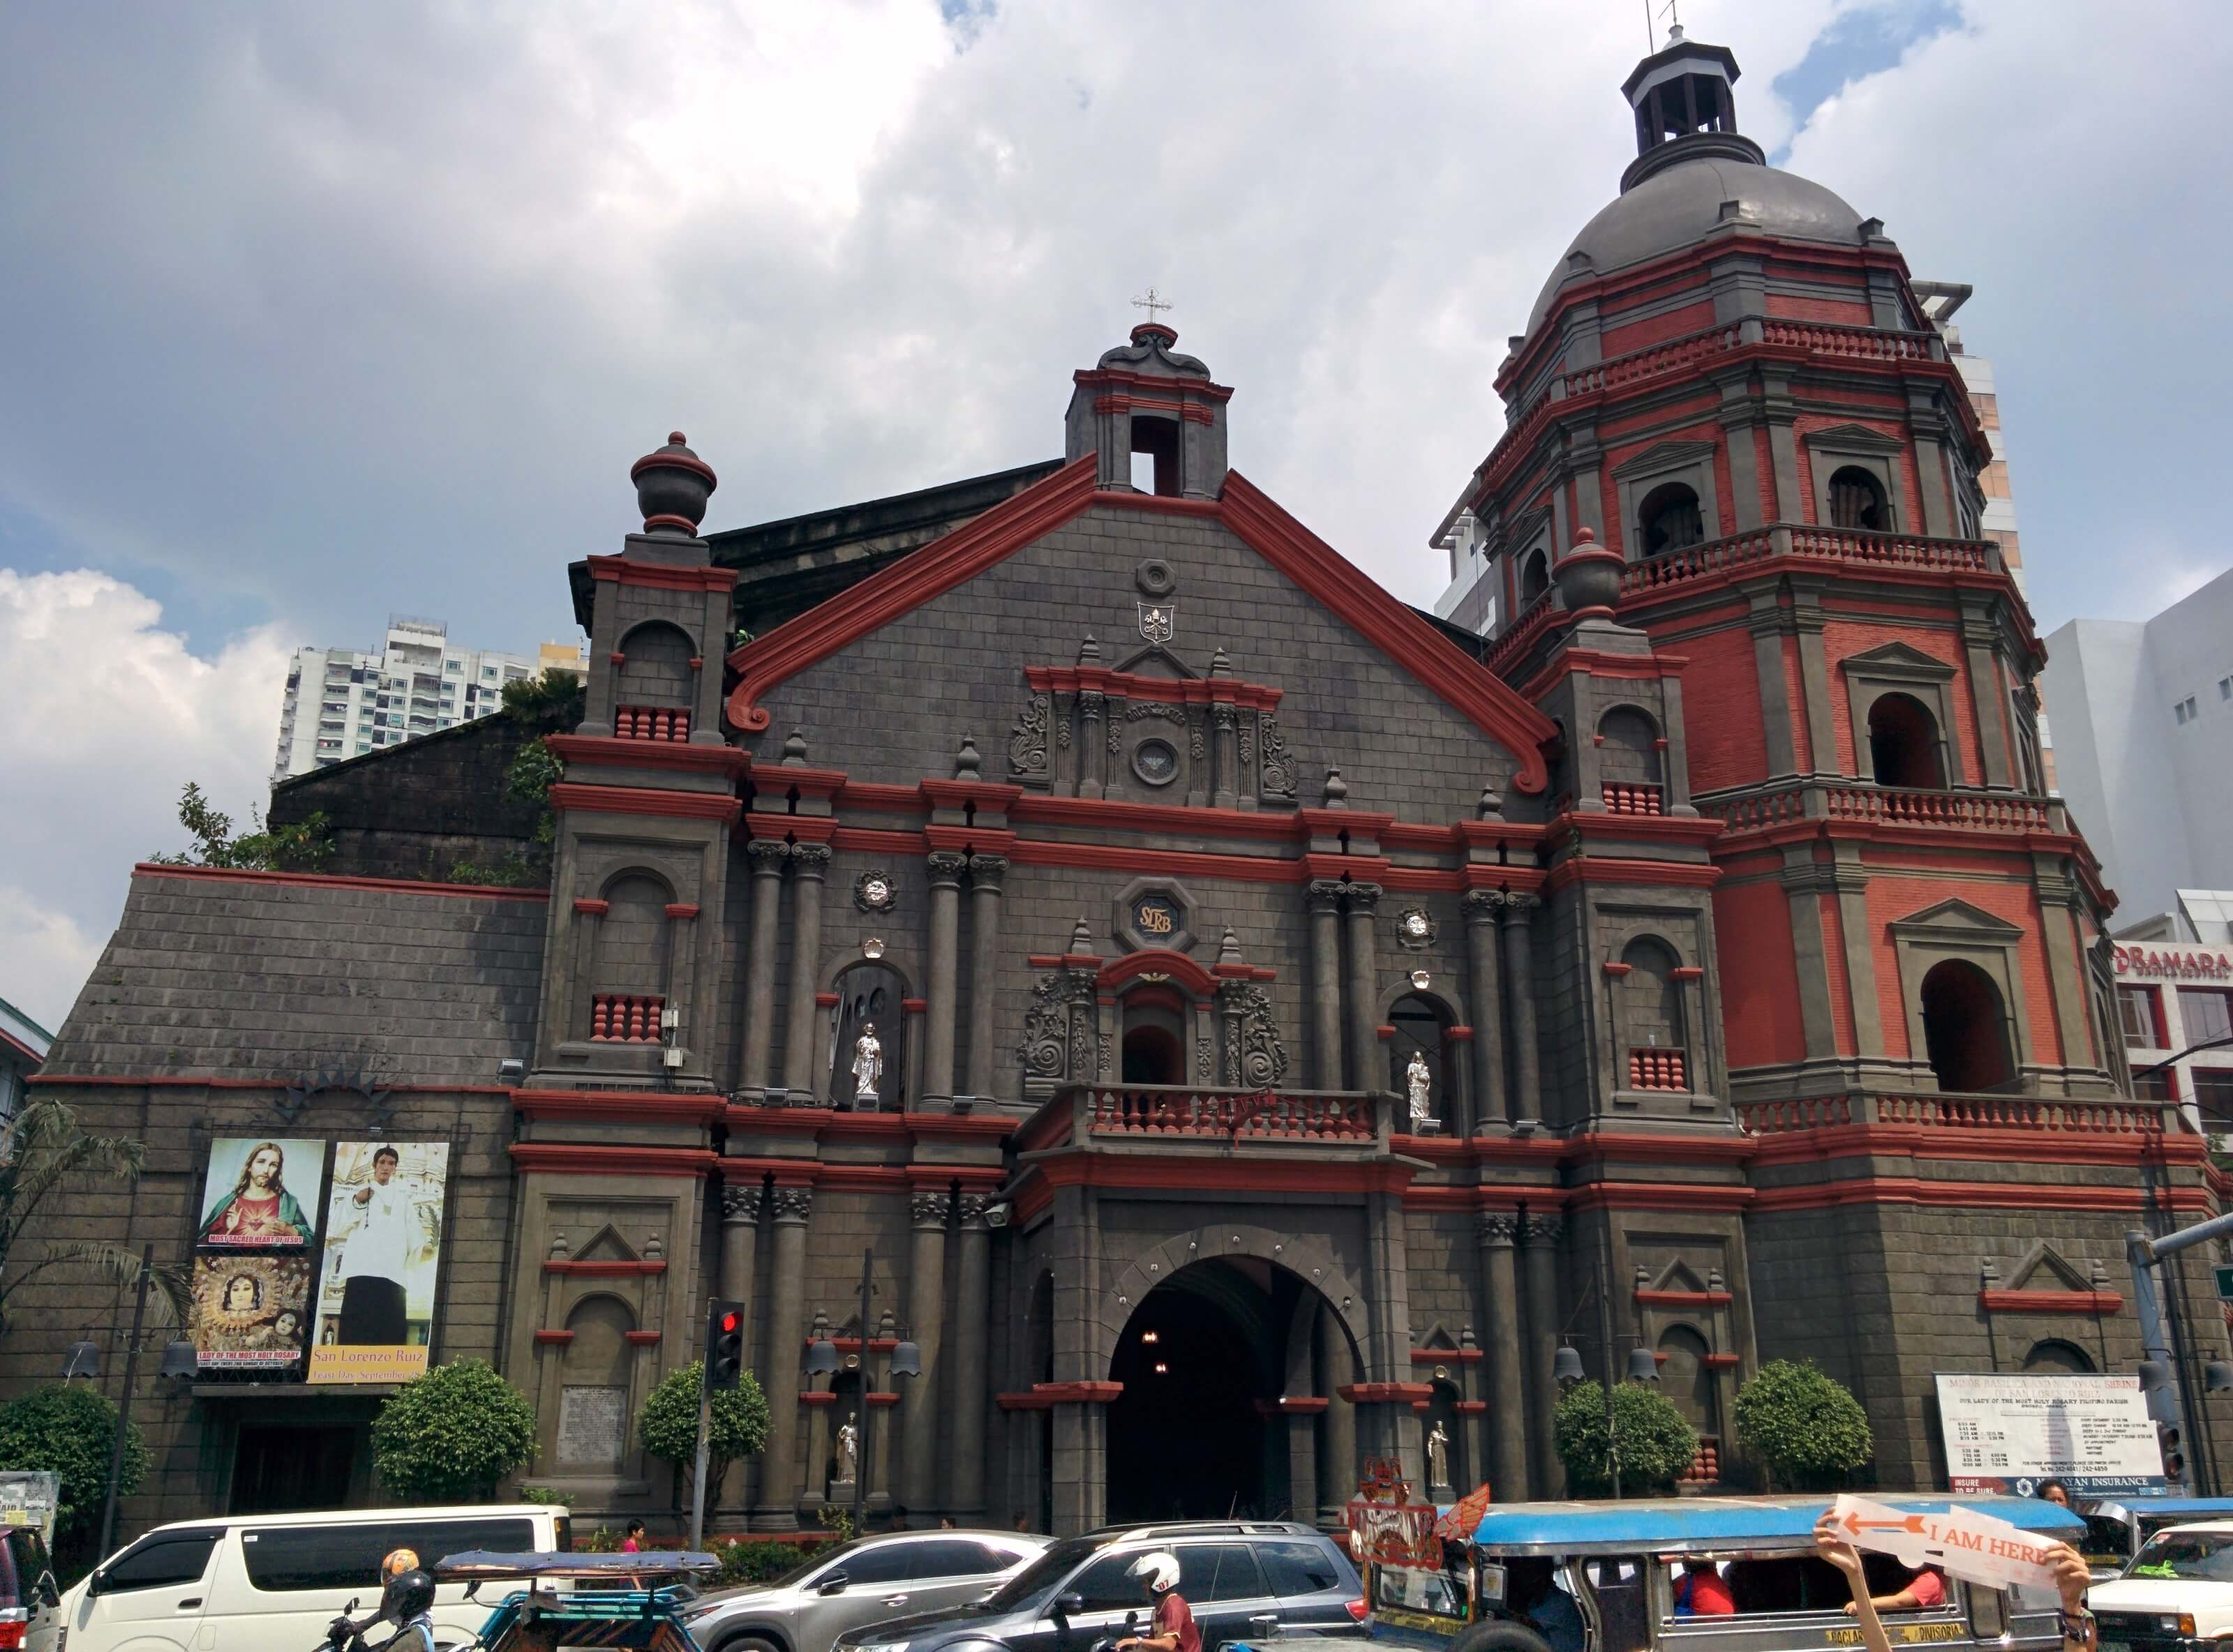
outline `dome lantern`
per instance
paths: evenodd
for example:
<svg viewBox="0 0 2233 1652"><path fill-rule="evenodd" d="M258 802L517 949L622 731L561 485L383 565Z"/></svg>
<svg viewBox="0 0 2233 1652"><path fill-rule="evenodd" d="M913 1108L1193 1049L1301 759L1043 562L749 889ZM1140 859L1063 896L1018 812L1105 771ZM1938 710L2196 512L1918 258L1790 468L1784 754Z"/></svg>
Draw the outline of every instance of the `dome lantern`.
<svg viewBox="0 0 2233 1652"><path fill-rule="evenodd" d="M1634 114L1639 153L1621 180L1624 191L1670 164L1704 153L1764 165L1765 154L1756 144L1737 133L1733 86L1741 73L1733 53L1728 48L1689 41L1678 23L1670 29L1667 45L1637 63L1622 87Z"/></svg>

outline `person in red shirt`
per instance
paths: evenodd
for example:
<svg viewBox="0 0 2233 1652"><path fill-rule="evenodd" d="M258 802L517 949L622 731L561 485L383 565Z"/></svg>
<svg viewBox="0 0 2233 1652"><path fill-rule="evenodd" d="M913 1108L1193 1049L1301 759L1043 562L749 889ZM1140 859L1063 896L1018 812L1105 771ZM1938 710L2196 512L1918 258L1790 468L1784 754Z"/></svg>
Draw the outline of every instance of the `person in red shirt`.
<svg viewBox="0 0 2233 1652"><path fill-rule="evenodd" d="M1676 1613L1677 1616L1734 1615L1735 1610L1731 1591L1715 1564L1709 1560L1692 1559L1683 1563L1683 1573L1677 1584L1675 1596Z"/></svg>
<svg viewBox="0 0 2233 1652"><path fill-rule="evenodd" d="M1201 1638L1188 1602L1177 1592L1179 1565L1176 1558L1169 1551L1157 1551L1143 1555L1128 1569L1130 1575L1144 1578L1154 1605L1151 1636L1126 1637L1116 1642L1116 1652L1201 1652Z"/></svg>
<svg viewBox="0 0 2233 1652"><path fill-rule="evenodd" d="M1927 1610L1944 1604L1946 1593L1943 1575L1935 1569L1926 1566L1915 1573L1901 1589L1891 1594L1871 1597L1877 1611L1906 1611ZM1853 1602L1848 1601L1843 1609L1848 1616L1855 1615L1857 1609Z"/></svg>

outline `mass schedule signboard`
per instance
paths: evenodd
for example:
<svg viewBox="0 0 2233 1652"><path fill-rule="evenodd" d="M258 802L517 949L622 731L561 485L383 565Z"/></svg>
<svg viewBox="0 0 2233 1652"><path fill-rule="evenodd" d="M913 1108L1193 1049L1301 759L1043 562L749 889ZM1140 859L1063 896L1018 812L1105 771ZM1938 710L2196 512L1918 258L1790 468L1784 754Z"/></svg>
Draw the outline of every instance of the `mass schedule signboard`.
<svg viewBox="0 0 2233 1652"><path fill-rule="evenodd" d="M2045 1479L2060 1479L2073 1493L2098 1495L2163 1493L2167 1486L2157 1432L2136 1376L1942 1374L1936 1378L1951 1491L2030 1495Z"/></svg>

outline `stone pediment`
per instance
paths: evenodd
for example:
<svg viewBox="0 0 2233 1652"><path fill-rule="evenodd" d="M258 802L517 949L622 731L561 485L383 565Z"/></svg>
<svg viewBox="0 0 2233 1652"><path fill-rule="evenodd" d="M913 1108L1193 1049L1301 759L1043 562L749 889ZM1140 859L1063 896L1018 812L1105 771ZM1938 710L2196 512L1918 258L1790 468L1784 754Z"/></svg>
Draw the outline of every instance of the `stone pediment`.
<svg viewBox="0 0 2233 1652"><path fill-rule="evenodd" d="M1954 666L1903 642L1889 642L1839 660L1839 669L1850 674L1865 674L1871 677L1944 682L1951 680L1956 673Z"/></svg>
<svg viewBox="0 0 2233 1652"><path fill-rule="evenodd" d="M2093 1280L2047 1243L2036 1243L2016 1266L2008 1281L2008 1288L2016 1290L2087 1291L2094 1288Z"/></svg>
<svg viewBox="0 0 2233 1652"><path fill-rule="evenodd" d="M1914 938L1934 936L1986 940L1998 944L2010 943L2022 937L2023 929L1958 898L1950 898L1923 910L1895 920L1887 927L1896 934Z"/></svg>
<svg viewBox="0 0 2233 1652"><path fill-rule="evenodd" d="M1859 424L1851 422L1807 432L1801 439L1808 445L1845 452L1857 451L1897 454L1904 450L1904 444L1898 439Z"/></svg>
<svg viewBox="0 0 2233 1652"><path fill-rule="evenodd" d="M1716 450L1715 445L1709 441L1672 439L1661 441L1612 467L1611 475L1621 480L1679 468L1712 459Z"/></svg>

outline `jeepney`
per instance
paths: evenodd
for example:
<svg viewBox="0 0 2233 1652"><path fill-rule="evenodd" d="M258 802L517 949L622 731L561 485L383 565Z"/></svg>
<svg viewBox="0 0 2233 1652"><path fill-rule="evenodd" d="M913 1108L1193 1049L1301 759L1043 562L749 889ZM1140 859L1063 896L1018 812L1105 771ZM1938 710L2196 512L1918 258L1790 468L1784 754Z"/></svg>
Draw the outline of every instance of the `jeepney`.
<svg viewBox="0 0 2233 1652"><path fill-rule="evenodd" d="M1821 1495L1489 1505L1475 1519L1383 1515L1379 1537L1355 1542L1377 1639L1436 1652L1838 1652L1861 1645L1859 1628L1842 1610L1849 1597L1843 1575L1814 1555L1813 1526L1831 1499ZM1892 1645L2059 1652L2055 1598L1987 1588L1949 1577L1943 1606L1883 1618ZM1950 1499L1943 1496L1878 1496L1902 1512L1942 1512L1951 1502L2069 1543L2083 1538L2083 1522L2072 1512L2034 1499L1984 1496ZM1713 1564L1735 1602L1734 1615L1678 1616L1676 1601L1686 1564ZM1873 1591L1894 1592L1910 1575L1891 1556L1864 1557Z"/></svg>
<svg viewBox="0 0 2233 1652"><path fill-rule="evenodd" d="M2086 1538L2077 1545L2100 1580L2122 1574L2147 1540L2170 1526L2191 1523L2233 1519L2233 1498L2132 1495L2120 1498L2079 1498L2076 1505L2087 1526Z"/></svg>
<svg viewBox="0 0 2233 1652"><path fill-rule="evenodd" d="M439 1582L467 1582L467 1599L476 1599L484 1583L524 1583L495 1606L478 1636L458 1652L560 1652L560 1649L613 1648L644 1652L700 1652L680 1614L697 1595L688 1578L707 1577L719 1569L718 1558L698 1551L602 1554L511 1553L472 1551L442 1558L431 1570ZM544 1585L570 1584L567 1593Z"/></svg>

